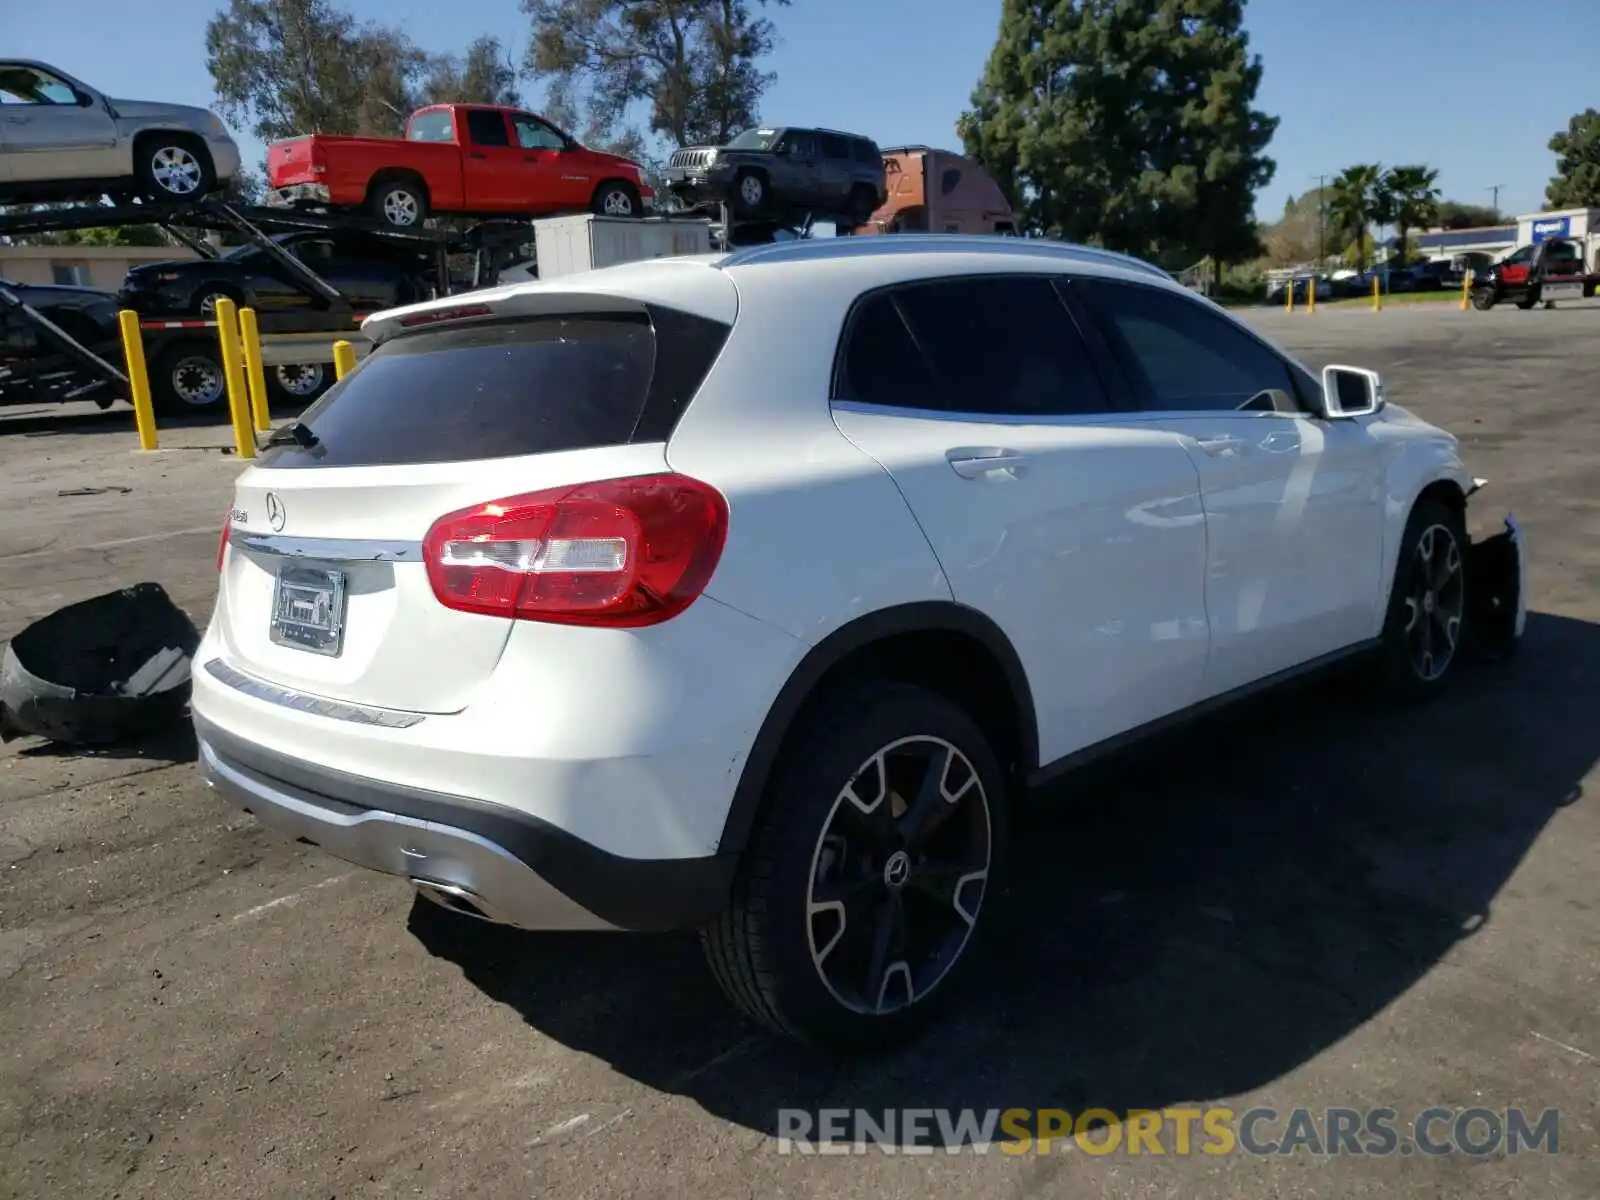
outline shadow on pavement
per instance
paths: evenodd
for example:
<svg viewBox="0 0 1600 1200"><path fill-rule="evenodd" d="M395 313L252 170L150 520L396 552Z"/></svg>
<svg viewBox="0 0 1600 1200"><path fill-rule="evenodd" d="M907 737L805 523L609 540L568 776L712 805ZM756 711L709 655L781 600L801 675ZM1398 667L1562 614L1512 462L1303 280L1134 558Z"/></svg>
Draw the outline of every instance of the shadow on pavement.
<svg viewBox="0 0 1600 1200"><path fill-rule="evenodd" d="M838 1061L755 1034L724 1004L691 937L527 935L452 916L419 899L410 927L432 954L454 961L484 993L519 1010L533 1028L651 1087L691 1097L714 1115L776 1135L779 1107L836 1108L1155 1108L1246 1091L1283 1075L1346 1036L1402 994L1458 942L1494 920L1493 899L1557 809L1574 802L1600 753L1600 624L1533 614L1520 656L1508 666L1474 668L1451 694L1414 711L1376 705L1337 683L1325 683L1218 718L1069 779L1045 811L1032 813L1014 843L1010 889L959 1005L919 1042L880 1061Z"/></svg>
<svg viewBox="0 0 1600 1200"><path fill-rule="evenodd" d="M28 758L89 758L119 760L141 760L177 764L194 763L198 758L198 747L192 723L185 719L178 723L144 735L105 745L83 746L40 740L19 750L17 756Z"/></svg>

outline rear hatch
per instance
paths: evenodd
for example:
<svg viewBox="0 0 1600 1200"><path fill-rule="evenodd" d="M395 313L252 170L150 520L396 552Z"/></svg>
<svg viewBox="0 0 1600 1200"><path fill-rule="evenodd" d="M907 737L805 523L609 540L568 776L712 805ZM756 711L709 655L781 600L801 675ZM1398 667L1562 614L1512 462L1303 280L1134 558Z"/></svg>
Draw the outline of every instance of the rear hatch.
<svg viewBox="0 0 1600 1200"><path fill-rule="evenodd" d="M438 518L474 506L557 486L665 471L665 437L719 351L728 326L640 303L627 311L582 311L586 297L571 297L580 312L508 317L505 313L417 329L380 344L359 368L307 410L300 423L316 444L274 447L238 483L215 623L229 663L247 674L315 696L410 712L458 712L493 671L514 626L508 618L445 608L434 594L422 558L422 541Z"/></svg>

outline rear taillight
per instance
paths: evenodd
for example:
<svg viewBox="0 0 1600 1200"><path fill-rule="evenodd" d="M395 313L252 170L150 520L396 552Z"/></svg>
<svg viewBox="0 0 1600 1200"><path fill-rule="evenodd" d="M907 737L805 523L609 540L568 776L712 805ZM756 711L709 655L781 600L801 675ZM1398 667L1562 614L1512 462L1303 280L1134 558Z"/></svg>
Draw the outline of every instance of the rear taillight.
<svg viewBox="0 0 1600 1200"><path fill-rule="evenodd" d="M219 546L217 556L217 569L220 574L222 570L230 540L231 527L233 518L231 510L223 525L219 541Z"/></svg>
<svg viewBox="0 0 1600 1200"><path fill-rule="evenodd" d="M728 511L723 495L706 483L676 474L656 474L555 488L496 501L446 515L434 524L423 541L426 570L435 596L448 608L466 612L563 624L629 627L652 625L681 613L701 594L717 565L726 537Z"/></svg>

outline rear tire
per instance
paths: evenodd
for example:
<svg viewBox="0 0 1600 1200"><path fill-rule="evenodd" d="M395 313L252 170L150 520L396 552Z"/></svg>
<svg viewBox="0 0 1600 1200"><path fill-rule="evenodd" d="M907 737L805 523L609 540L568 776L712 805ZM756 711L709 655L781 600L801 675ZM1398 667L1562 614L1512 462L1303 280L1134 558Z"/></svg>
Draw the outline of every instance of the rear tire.
<svg viewBox="0 0 1600 1200"><path fill-rule="evenodd" d="M231 299L239 307L245 306L242 297L230 288L213 286L202 289L194 298L193 312L203 319L214 320L216 316L216 300L225 297Z"/></svg>
<svg viewBox="0 0 1600 1200"><path fill-rule="evenodd" d="M332 363L322 364L297 364L275 367L267 373L269 395L272 402L303 408L308 406L329 389L334 381L334 369Z"/></svg>
<svg viewBox="0 0 1600 1200"><path fill-rule="evenodd" d="M1387 693L1402 700L1422 699L1442 691L1454 673L1462 654L1467 619L1468 543L1462 512L1436 500L1424 498L1415 505L1401 541L1379 653L1380 680Z"/></svg>
<svg viewBox="0 0 1600 1200"><path fill-rule="evenodd" d="M217 183L211 155L201 140L185 134L158 134L140 138L134 149L135 178L140 195L153 200L187 202L198 201L216 189Z"/></svg>
<svg viewBox="0 0 1600 1200"><path fill-rule="evenodd" d="M1519 310L1530 310L1535 307L1538 302L1535 297L1529 296L1518 300L1514 303Z"/></svg>
<svg viewBox="0 0 1600 1200"><path fill-rule="evenodd" d="M890 1048L913 1035L951 994L962 968L972 959L976 934L996 892L1006 827L1005 779L983 733L967 713L936 692L885 681L838 691L795 735L781 772L774 776L725 911L701 936L712 971L735 1006L768 1029L829 1050Z"/></svg>
<svg viewBox="0 0 1600 1200"><path fill-rule="evenodd" d="M395 229L418 229L425 223L429 210L427 194L421 185L407 180L392 180L371 186L368 197L368 207L372 217Z"/></svg>
<svg viewBox="0 0 1600 1200"><path fill-rule="evenodd" d="M226 382L219 351L214 339L210 341L190 341L177 344L159 353L149 365L153 404L159 413L171 416L203 416L228 413Z"/></svg>
<svg viewBox="0 0 1600 1200"><path fill-rule="evenodd" d="M873 188L863 185L858 185L851 191L849 211L850 220L854 226L864 225L869 221L878 206L876 193Z"/></svg>

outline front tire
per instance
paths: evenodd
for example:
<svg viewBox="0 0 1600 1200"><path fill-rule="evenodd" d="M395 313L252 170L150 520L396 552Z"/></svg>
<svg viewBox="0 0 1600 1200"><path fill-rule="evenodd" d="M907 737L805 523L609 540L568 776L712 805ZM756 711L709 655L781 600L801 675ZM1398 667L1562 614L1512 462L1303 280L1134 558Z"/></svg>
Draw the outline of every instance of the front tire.
<svg viewBox="0 0 1600 1200"><path fill-rule="evenodd" d="M1485 290L1475 290L1470 293L1470 300L1473 308L1479 311L1488 311L1494 307L1496 299L1492 292Z"/></svg>
<svg viewBox="0 0 1600 1200"><path fill-rule="evenodd" d="M767 178L759 171L747 169L740 172L734 181L732 193L733 207L738 215L749 216L760 214L767 206L769 195Z"/></svg>
<svg viewBox="0 0 1600 1200"><path fill-rule="evenodd" d="M800 730L769 790L726 911L701 936L714 975L736 1006L769 1029L820 1047L843 1051L895 1046L916 1032L950 994L960 970L972 957L975 935L995 891L1006 827L1005 780L983 732L967 713L937 693L901 684L871 683L837 693Z"/></svg>
<svg viewBox="0 0 1600 1200"><path fill-rule="evenodd" d="M608 182L600 186L596 191L591 204L592 211L599 215L624 218L638 217L642 215L642 202L636 190L626 183L618 182Z"/></svg>
<svg viewBox="0 0 1600 1200"><path fill-rule="evenodd" d="M1380 650L1382 678L1389 692L1400 699L1419 699L1440 692L1454 672L1462 652L1467 614L1467 536L1461 511L1434 500L1425 498L1414 507L1402 538Z"/></svg>

